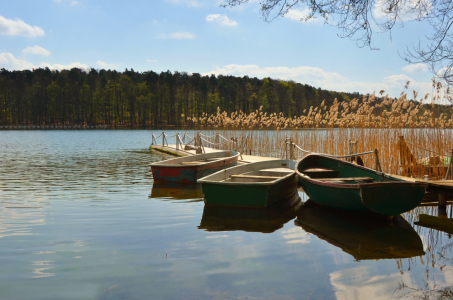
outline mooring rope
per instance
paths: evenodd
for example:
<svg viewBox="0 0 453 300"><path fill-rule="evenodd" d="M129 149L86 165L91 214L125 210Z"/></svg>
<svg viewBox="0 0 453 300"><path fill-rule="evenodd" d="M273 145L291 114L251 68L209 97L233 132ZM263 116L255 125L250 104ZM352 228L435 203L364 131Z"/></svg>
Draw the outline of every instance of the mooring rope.
<svg viewBox="0 0 453 300"><path fill-rule="evenodd" d="M200 139L210 144L215 146L219 146L225 144L229 142L231 142L231 140L228 140L222 143L218 143L218 144L210 142L205 139L200 137Z"/></svg>

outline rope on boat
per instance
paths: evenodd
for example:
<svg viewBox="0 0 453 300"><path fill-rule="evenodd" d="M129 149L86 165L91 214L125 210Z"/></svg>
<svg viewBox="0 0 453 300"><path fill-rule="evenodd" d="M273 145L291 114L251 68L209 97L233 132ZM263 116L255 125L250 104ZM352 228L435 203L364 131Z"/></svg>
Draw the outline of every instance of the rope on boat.
<svg viewBox="0 0 453 300"><path fill-rule="evenodd" d="M355 153L353 154L340 156L336 155L333 155L321 153L316 153L325 156L331 157L334 158L345 158L358 156L362 155L366 155L376 153L373 151L369 151L367 152L359 153ZM293 146L299 150L306 153L315 153L301 148L297 145L293 143Z"/></svg>
<svg viewBox="0 0 453 300"><path fill-rule="evenodd" d="M308 151L301 148L297 145L295 144L293 144L294 146L295 147L299 150L306 153L313 153L310 151Z"/></svg>
<svg viewBox="0 0 453 300"><path fill-rule="evenodd" d="M356 153L348 155L339 156L326 154L320 153L318 154L325 156L335 158L345 158L359 156L364 155L373 154L376 152L374 151L368 151L370 152Z"/></svg>

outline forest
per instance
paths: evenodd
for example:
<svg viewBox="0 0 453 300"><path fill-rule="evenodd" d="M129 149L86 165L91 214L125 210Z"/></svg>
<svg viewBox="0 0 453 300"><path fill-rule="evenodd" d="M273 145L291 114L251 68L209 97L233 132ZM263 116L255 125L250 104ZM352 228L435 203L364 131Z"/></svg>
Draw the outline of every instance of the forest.
<svg viewBox="0 0 453 300"><path fill-rule="evenodd" d="M299 83L268 78L260 79L256 78L215 75L203 76L197 73L177 72L136 72L132 69L121 72L114 70L84 70L76 68L62 71L38 68L40 69L17 71L0 70L0 125L105 125L115 127L197 126L192 120L201 120L204 115L215 114L219 111L228 113L239 112L247 115L258 110L268 114L274 113L281 114L287 118L296 118L312 107L318 107L322 104L328 106L332 105L336 98L338 102L349 102L353 99L363 97L357 93L349 93L329 91ZM450 118L450 109L440 109L447 111Z"/></svg>

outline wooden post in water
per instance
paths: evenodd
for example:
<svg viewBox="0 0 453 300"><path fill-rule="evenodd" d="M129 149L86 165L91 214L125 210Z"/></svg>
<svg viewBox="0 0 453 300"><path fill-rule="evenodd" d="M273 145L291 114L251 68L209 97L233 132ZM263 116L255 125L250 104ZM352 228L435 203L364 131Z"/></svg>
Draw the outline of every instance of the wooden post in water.
<svg viewBox="0 0 453 300"><path fill-rule="evenodd" d="M285 137L285 159L288 159L288 139L289 138Z"/></svg>
<svg viewBox="0 0 453 300"><path fill-rule="evenodd" d="M447 197L445 195L439 194L439 209L441 208L445 208L447 203Z"/></svg>
<svg viewBox="0 0 453 300"><path fill-rule="evenodd" d="M375 170L378 171L382 172L382 170L379 160L378 154L378 150L376 149L374 150L375 156Z"/></svg>
<svg viewBox="0 0 453 300"><path fill-rule="evenodd" d="M452 180L453 180L453 169L452 165L453 161L453 150L452 148L451 157L450 155L450 160L446 174L445 180L447 180L449 175L450 175Z"/></svg>
<svg viewBox="0 0 453 300"><path fill-rule="evenodd" d="M163 133L162 131L162 147L164 147L165 135L164 131Z"/></svg>
<svg viewBox="0 0 453 300"><path fill-rule="evenodd" d="M294 160L294 147L293 142L291 137L290 139L290 145L289 143L290 147L290 159L293 160Z"/></svg>

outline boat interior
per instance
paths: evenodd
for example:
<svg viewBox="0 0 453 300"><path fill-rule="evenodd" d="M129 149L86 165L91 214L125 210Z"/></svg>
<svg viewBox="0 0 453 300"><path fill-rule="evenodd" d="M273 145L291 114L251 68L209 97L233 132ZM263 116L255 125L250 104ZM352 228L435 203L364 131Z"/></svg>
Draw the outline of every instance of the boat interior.
<svg viewBox="0 0 453 300"><path fill-rule="evenodd" d="M365 176L367 177L342 177L340 170L335 170L323 168L311 168L303 171L302 173L307 176L318 181L336 183L350 184L359 183L371 183L376 181L371 177Z"/></svg>
<svg viewBox="0 0 453 300"><path fill-rule="evenodd" d="M265 169L253 171L248 172L240 174L233 174L226 178L220 182L245 182L249 183L258 182L272 182L289 175L294 174L294 170L286 168L268 168L270 169Z"/></svg>
<svg viewBox="0 0 453 300"><path fill-rule="evenodd" d="M153 163L150 165L159 165L174 166L195 165L224 160L238 155L238 153L234 151L220 151L222 152L217 152L202 154L171 159L159 162Z"/></svg>
<svg viewBox="0 0 453 300"><path fill-rule="evenodd" d="M319 181L340 184L352 184L367 183L380 182L395 181L394 179L388 178L381 175L372 170L344 161L319 155L308 155L297 164L298 171L303 174L314 180Z"/></svg>
<svg viewBox="0 0 453 300"><path fill-rule="evenodd" d="M180 162L179 165L196 165L205 163L210 162L223 160L228 157L222 157L218 158L215 158L201 159L194 161L192 161Z"/></svg>

